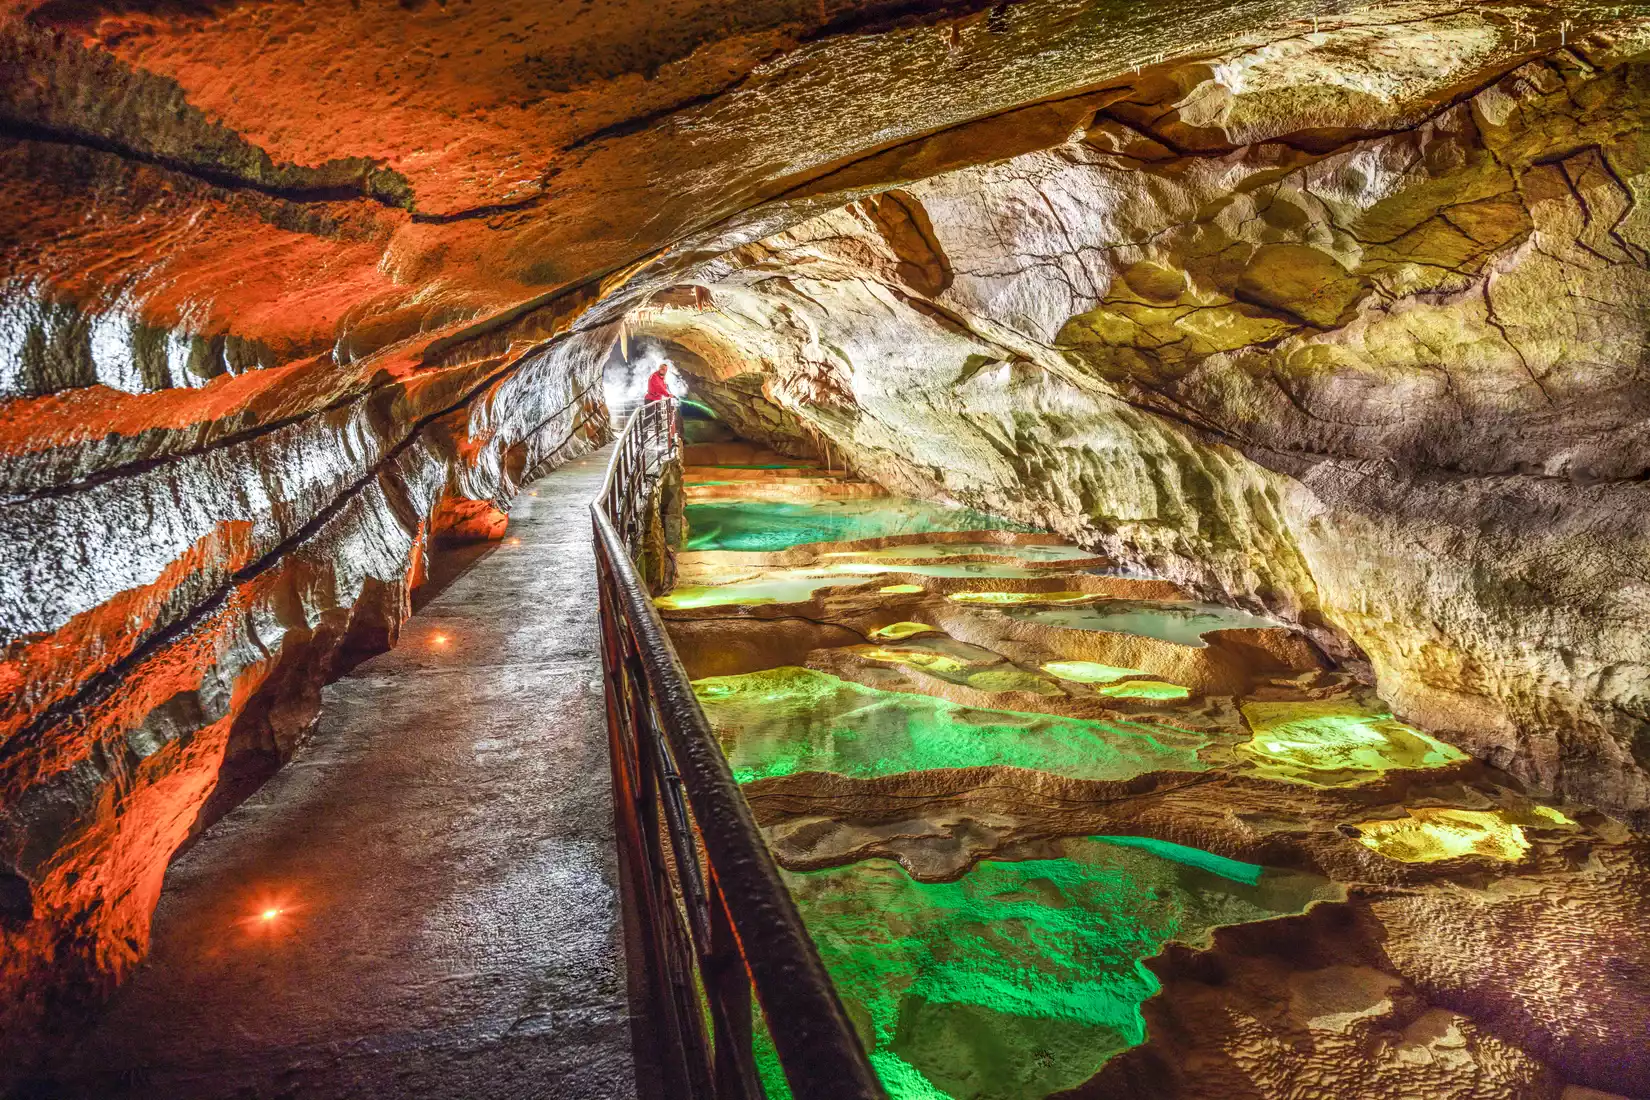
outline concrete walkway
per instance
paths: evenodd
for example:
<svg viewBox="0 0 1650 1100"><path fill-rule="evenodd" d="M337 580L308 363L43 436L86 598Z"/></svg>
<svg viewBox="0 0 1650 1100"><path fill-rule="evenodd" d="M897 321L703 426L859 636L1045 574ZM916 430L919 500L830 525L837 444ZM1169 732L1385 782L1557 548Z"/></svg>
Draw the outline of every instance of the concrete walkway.
<svg viewBox="0 0 1650 1100"><path fill-rule="evenodd" d="M122 991L60 1078L69 1096L193 1098L338 1097L474 1100L634 1097L587 502L597 491L607 457L605 449L542 478L516 502L506 542L438 562L448 574L470 564L407 624L400 647L365 663L328 689L317 733L296 760L219 823L172 868L158 909L151 960Z"/></svg>

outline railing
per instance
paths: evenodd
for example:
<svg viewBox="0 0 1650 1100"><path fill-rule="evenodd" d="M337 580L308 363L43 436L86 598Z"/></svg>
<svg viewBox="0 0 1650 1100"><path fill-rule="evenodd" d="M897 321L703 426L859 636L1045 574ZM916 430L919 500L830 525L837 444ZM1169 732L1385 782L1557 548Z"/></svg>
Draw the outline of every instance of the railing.
<svg viewBox="0 0 1650 1100"><path fill-rule="evenodd" d="M630 895L627 919L635 922L662 1085L660 1094L673 1100L761 1100L766 1096L754 1061L752 992L795 1100L869 1100L885 1097L729 768L632 560L648 521L648 492L659 471L681 448L674 400L643 405L623 431L600 496L592 503L611 760L620 854Z"/></svg>

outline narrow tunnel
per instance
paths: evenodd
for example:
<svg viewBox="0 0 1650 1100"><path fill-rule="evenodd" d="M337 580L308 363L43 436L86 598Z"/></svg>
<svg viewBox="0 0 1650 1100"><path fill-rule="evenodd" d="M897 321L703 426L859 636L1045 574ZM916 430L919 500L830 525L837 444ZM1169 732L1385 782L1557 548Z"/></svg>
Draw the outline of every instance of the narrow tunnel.
<svg viewBox="0 0 1650 1100"><path fill-rule="evenodd" d="M1650 5L886 0L592 2L0 0L0 1097L840 1098L1367 1097L1650 1099L1650 219Z"/></svg>

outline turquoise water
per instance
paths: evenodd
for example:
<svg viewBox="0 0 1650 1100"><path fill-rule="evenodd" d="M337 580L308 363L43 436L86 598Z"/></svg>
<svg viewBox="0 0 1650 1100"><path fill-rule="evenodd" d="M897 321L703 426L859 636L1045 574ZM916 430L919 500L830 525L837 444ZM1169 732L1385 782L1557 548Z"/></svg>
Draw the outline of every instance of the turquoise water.
<svg viewBox="0 0 1650 1100"><path fill-rule="evenodd" d="M1061 858L980 862L956 882L926 883L914 880L890 860L872 859L841 868L783 876L891 1100L1033 1100L1082 1085L1110 1058L1147 1037L1141 1004L1161 989L1145 963L1171 942L1202 946L1215 928L1301 913L1315 902L1344 896L1333 884L1316 876L1244 863L1193 848L1136 837L1096 837L1061 841ZM765 1033L758 1035L758 1063L773 1100L790 1096Z"/></svg>
<svg viewBox="0 0 1650 1100"><path fill-rule="evenodd" d="M878 689L805 667L785 667L744 674L694 680L693 687L739 783L818 771L863 779L931 769L1012 766L1080 779L1125 780L1156 771L1203 771L1197 752L1207 743L1207 734L1126 720L1105 721L963 706L927 695Z"/></svg>
<svg viewBox="0 0 1650 1100"><path fill-rule="evenodd" d="M1117 846L1138 848L1158 856L1186 866L1197 868L1243 884L1253 886L1258 884L1263 870L1260 866L1239 861L1204 850L1150 837L1116 835L1094 837L1094 841Z"/></svg>
<svg viewBox="0 0 1650 1100"><path fill-rule="evenodd" d="M1277 628L1280 624L1238 609L1215 604L1186 603L1182 604L1114 600L1081 607L1054 608L1004 607L1003 612L1017 619L1070 629L1104 631L1145 636L1192 647L1205 646L1202 635L1210 630L1245 628Z"/></svg>
<svg viewBox="0 0 1650 1100"><path fill-rule="evenodd" d="M854 500L826 500L807 502L781 502L744 500L695 502L685 505L688 533L687 550L776 551L810 543L844 541L933 532L1000 530L1025 532L1033 529L976 511L899 498L880 497Z"/></svg>

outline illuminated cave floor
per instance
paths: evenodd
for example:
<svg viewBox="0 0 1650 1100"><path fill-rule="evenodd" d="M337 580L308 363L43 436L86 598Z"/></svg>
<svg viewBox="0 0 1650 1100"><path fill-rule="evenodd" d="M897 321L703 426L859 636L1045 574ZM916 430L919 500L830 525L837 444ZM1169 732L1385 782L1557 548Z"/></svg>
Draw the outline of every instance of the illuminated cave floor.
<svg viewBox="0 0 1650 1100"><path fill-rule="evenodd" d="M297 757L172 863L155 917L152 952L87 1035L31 1096L47 1100L401 1100L519 1100L526 1097L634 1100L648 1069L634 1067L617 864L601 684L588 503L600 488L611 449L574 460L528 488L512 506L509 540L435 554L429 584L397 647L372 658L324 689L317 730Z"/></svg>
<svg viewBox="0 0 1650 1100"><path fill-rule="evenodd" d="M690 501L677 588L658 600L708 715L877 1070L895 1098L1016 1100L1078 1089L1082 1097L1249 1095L1253 1059L1283 1059L1335 1096L1552 1096L1576 1077L1599 1088L1650 1069L1631 1036L1650 1033L1650 995L1626 975L1650 973L1638 929L1650 914L1650 853L1643 841L1584 807L1550 804L1436 735L1409 725L1291 629L1247 611L1201 603L1171 583L1133 575L1058 539L976 513L844 488L838 499ZM1554 997L1557 960L1590 977L1593 993ZM1574 1054L1577 1016L1593 1019L1591 1047ZM772 1096L788 1095L767 1053L763 1073ZM1512 1004L1526 1046L1505 1035ZM692 478L731 481L700 460Z"/></svg>

